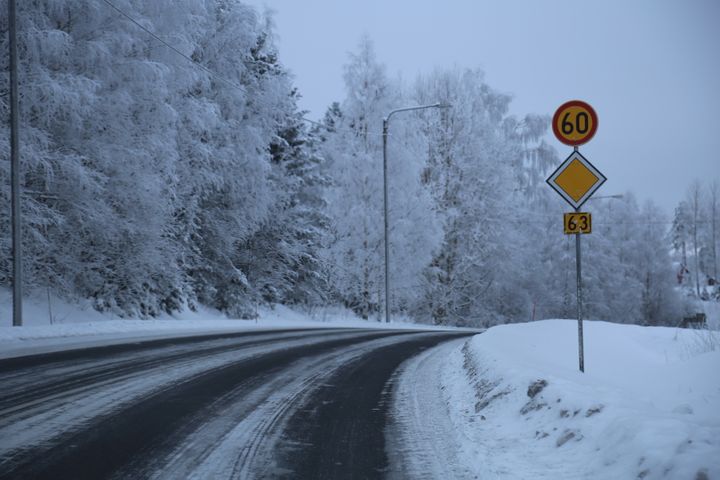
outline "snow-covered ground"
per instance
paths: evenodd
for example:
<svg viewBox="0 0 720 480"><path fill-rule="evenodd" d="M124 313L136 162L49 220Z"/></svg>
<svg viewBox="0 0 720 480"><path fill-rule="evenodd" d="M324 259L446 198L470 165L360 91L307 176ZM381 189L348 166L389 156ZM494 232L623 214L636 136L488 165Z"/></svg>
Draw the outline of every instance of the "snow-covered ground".
<svg viewBox="0 0 720 480"><path fill-rule="evenodd" d="M601 478L667 478L712 479L720 477L720 332L658 327L643 327L592 321L585 322L585 374L577 371L577 323L571 320L550 320L494 327L467 341L457 340L429 350L407 362L399 374L392 411L394 419L388 430L393 475L402 478L531 478L544 479ZM228 319L219 313L205 310L152 320L115 320L96 312L53 300L51 315L46 301L39 299L24 302L26 327L9 327L9 292L0 290L0 357L88 346L150 339L248 330L302 327L383 327L383 323L362 321L342 310L302 313L282 307L260 310L257 321ZM720 307L704 304L710 327L719 327ZM429 328L400 322L388 325L392 328Z"/></svg>
<svg viewBox="0 0 720 480"><path fill-rule="evenodd" d="M394 431L405 448L404 461L418 478L432 478L432 464L441 458L454 462L458 478L465 478L468 471L479 478L590 479L638 478L643 479L720 479L720 332L612 324L604 322L585 322L585 373L578 372L576 320L550 320L530 323L494 327L468 341L438 347L435 362L428 362L430 352L409 362L400 378L395 410L400 416ZM435 402L440 399L445 408L424 409L425 425L435 423L432 431L452 432L452 437L435 449L427 447L428 436L413 425L413 409L418 410L418 401L402 380L409 378L426 386L437 383Z"/></svg>
<svg viewBox="0 0 720 480"><path fill-rule="evenodd" d="M187 310L178 314L150 320L122 319L94 311L89 305L71 304L55 298L49 299L35 296L23 301L23 327L12 327L11 295L7 289L0 289L0 358L78 348L174 337L180 337L255 330L270 330L294 328L373 328L443 330L449 329L426 325L414 324L403 319L396 319L388 324L375 320L365 321L346 310L329 308L308 312L301 312L282 306L259 309L257 320L241 320L229 318L216 310L202 308L195 312Z"/></svg>

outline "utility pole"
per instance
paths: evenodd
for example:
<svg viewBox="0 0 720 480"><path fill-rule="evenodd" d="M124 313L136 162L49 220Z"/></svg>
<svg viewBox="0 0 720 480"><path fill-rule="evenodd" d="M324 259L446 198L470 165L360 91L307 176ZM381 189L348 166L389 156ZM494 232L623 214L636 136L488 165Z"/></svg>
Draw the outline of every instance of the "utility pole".
<svg viewBox="0 0 720 480"><path fill-rule="evenodd" d="M384 263L385 281L385 319L386 323L390 323L390 292L389 269L389 226L388 203L387 155L387 143L389 123L390 117L396 113L400 112L433 108L448 108L451 106L447 104L436 103L436 104L408 107L392 110L383 120L383 129L382 133L383 145L383 181L384 215L384 255L385 259Z"/></svg>
<svg viewBox="0 0 720 480"><path fill-rule="evenodd" d="M383 197L384 201L383 205L384 209L384 261L385 305L385 322L389 324L390 318L389 283L389 231L388 198L387 165L387 143L389 120L390 116L394 111L383 119L383 130L382 134L383 144Z"/></svg>
<svg viewBox="0 0 720 480"><path fill-rule="evenodd" d="M17 58L16 11L16 0L8 0L9 45L10 69L10 121L11 125L10 132L11 156L11 196L13 275L13 326L22 326L22 284L20 195L19 129L18 124L19 116Z"/></svg>

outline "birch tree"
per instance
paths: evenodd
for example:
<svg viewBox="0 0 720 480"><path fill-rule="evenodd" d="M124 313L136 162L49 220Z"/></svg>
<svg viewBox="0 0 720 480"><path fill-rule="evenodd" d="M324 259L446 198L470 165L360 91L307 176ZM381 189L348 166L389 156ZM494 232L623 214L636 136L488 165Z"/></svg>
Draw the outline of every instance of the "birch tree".
<svg viewBox="0 0 720 480"><path fill-rule="evenodd" d="M693 256L694 268L692 273L695 280L695 288L697 297L700 298L700 270L699 243L698 243L701 217L702 199L702 187L700 182L696 180L689 187L686 195L690 218L690 230L693 247Z"/></svg>

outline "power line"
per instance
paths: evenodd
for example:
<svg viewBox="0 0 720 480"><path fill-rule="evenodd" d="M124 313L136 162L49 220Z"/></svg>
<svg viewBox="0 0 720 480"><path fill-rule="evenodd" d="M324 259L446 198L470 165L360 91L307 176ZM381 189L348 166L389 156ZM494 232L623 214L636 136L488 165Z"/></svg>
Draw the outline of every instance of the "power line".
<svg viewBox="0 0 720 480"><path fill-rule="evenodd" d="M345 127L329 126L321 122L315 121L303 116L301 120L320 127L325 129L329 131L333 131L335 130L347 132L356 135L361 134L357 130L353 130ZM371 135L381 136L382 133L367 132Z"/></svg>
<svg viewBox="0 0 720 480"><path fill-rule="evenodd" d="M185 54L175 47L161 38L153 32L144 26L128 14L108 0L103 0L106 4L134 24L139 28L155 39L174 52L212 76L231 86L240 90L244 93L248 92L241 86L219 75L193 59L189 56Z"/></svg>
<svg viewBox="0 0 720 480"><path fill-rule="evenodd" d="M244 93L248 93L246 89L240 85L218 74L185 54L136 20L130 15L118 7L108 0L102 0L110 7L135 25L153 38L161 43L175 53L215 78L232 87L236 88ZM341 127L330 127L320 122L309 119L303 116L301 120L326 129L342 130L357 135L359 131ZM380 136L383 134L381 133L367 132L371 135Z"/></svg>

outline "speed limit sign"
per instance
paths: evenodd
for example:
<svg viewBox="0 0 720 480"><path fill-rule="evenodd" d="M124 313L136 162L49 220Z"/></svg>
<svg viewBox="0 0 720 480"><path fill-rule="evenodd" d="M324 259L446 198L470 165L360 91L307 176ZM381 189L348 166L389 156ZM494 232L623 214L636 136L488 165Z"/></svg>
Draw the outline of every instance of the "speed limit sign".
<svg viewBox="0 0 720 480"><path fill-rule="evenodd" d="M587 142L595 135L598 124L598 120L596 112L588 103L578 100L572 100L561 105L556 111L553 117L552 123L553 131L558 140L567 145L576 146L581 145Z"/></svg>

